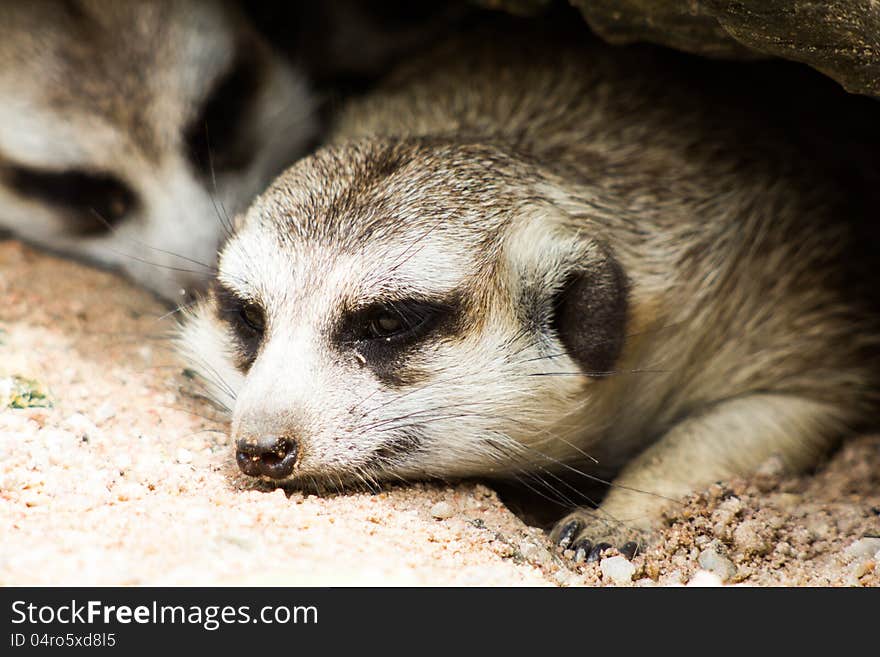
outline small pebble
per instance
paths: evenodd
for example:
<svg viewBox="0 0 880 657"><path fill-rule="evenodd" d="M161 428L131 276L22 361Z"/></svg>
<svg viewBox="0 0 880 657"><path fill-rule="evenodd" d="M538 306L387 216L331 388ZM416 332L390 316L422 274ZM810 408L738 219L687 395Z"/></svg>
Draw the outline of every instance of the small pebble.
<svg viewBox="0 0 880 657"><path fill-rule="evenodd" d="M864 537L854 542L844 550L846 555L855 558L866 558L875 555L880 549L880 537Z"/></svg>
<svg viewBox="0 0 880 657"><path fill-rule="evenodd" d="M660 578L659 583L664 586L670 586L683 585L684 579L682 572L679 570L673 570Z"/></svg>
<svg viewBox="0 0 880 657"><path fill-rule="evenodd" d="M525 559L534 564L541 566L548 566L552 563L553 558L549 551L534 543L524 539L519 545L519 551Z"/></svg>
<svg viewBox="0 0 880 657"><path fill-rule="evenodd" d="M101 425L116 415L116 407L110 402L105 402L95 410L94 415L95 422L97 425Z"/></svg>
<svg viewBox="0 0 880 657"><path fill-rule="evenodd" d="M277 504L287 504L288 499L286 493L284 489L280 487L275 489L267 495L267 498Z"/></svg>
<svg viewBox="0 0 880 657"><path fill-rule="evenodd" d="M522 541L519 546L519 550L523 557L528 560L534 561L538 554L539 549L537 545L529 541Z"/></svg>
<svg viewBox="0 0 880 657"><path fill-rule="evenodd" d="M733 532L733 537L736 547L746 554L755 554L759 555L764 554L771 548L762 534L762 526L757 520L748 520L741 523Z"/></svg>
<svg viewBox="0 0 880 657"><path fill-rule="evenodd" d="M433 518L441 520L447 519L456 514L452 506L447 501L440 501L433 505L430 510L430 514Z"/></svg>
<svg viewBox="0 0 880 657"><path fill-rule="evenodd" d="M699 570L691 577L687 585L689 587L720 587L724 585L720 577L715 573L704 570Z"/></svg>
<svg viewBox="0 0 880 657"><path fill-rule="evenodd" d="M773 455L762 463L754 474L771 477L778 477L785 473L785 464L782 458L778 455Z"/></svg>
<svg viewBox="0 0 880 657"><path fill-rule="evenodd" d="M782 493L776 496L776 500L778 504L782 509L789 510L794 509L803 502L803 496L791 493Z"/></svg>
<svg viewBox="0 0 880 657"><path fill-rule="evenodd" d="M64 421L64 426L77 435L81 437L85 436L92 437L98 435L98 428L90 419L81 413L74 413Z"/></svg>
<svg viewBox="0 0 880 657"><path fill-rule="evenodd" d="M113 456L113 464L116 469L120 471L125 471L132 467L132 459L130 455L126 453L120 453Z"/></svg>
<svg viewBox="0 0 880 657"><path fill-rule="evenodd" d="M576 575L564 569L559 569L553 576L557 583L562 586L571 586L579 582Z"/></svg>
<svg viewBox="0 0 880 657"><path fill-rule="evenodd" d="M128 501L140 498L144 495L146 491L145 487L140 484L133 482L124 482L113 487L116 495L116 499L120 501Z"/></svg>
<svg viewBox="0 0 880 657"><path fill-rule="evenodd" d="M709 548L700 553L698 560L699 565L706 571L712 572L719 577L721 581L727 581L733 578L737 574L737 569L733 562L724 556L720 554L712 548Z"/></svg>
<svg viewBox="0 0 880 657"><path fill-rule="evenodd" d="M873 571L876 565L874 559L870 559L857 563L853 570L853 574L856 578L860 578L870 572Z"/></svg>
<svg viewBox="0 0 880 657"><path fill-rule="evenodd" d="M607 579L617 584L626 584L631 582L636 568L629 560L622 556L614 556L602 559L600 563L600 567L603 579Z"/></svg>
<svg viewBox="0 0 880 657"><path fill-rule="evenodd" d="M178 448L176 455L176 459L178 463L185 464L191 463L193 459L192 453L188 450L184 448Z"/></svg>
<svg viewBox="0 0 880 657"><path fill-rule="evenodd" d="M22 492L20 496L21 501L28 507L34 507L46 504L49 500L43 495L37 491L28 489Z"/></svg>
<svg viewBox="0 0 880 657"><path fill-rule="evenodd" d="M494 553L503 558L508 558L512 557L516 554L516 550L506 541L494 540L489 543L489 547Z"/></svg>

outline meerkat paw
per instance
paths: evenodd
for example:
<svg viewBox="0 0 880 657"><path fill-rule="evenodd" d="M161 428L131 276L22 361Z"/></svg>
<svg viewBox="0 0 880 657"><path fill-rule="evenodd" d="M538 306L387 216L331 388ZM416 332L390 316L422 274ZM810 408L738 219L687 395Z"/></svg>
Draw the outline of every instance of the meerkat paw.
<svg viewBox="0 0 880 657"><path fill-rule="evenodd" d="M555 525L550 536L552 542L562 550L571 550L575 553L572 558L575 563L599 561L604 550L615 548L627 559L631 559L645 547L649 529L637 527L606 517L601 517L595 509L580 509L565 517Z"/></svg>

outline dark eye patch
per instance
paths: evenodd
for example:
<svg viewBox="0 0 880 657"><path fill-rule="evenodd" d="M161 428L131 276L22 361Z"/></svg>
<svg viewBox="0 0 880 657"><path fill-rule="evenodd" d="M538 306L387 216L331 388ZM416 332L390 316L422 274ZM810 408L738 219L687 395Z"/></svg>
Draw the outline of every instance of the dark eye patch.
<svg viewBox="0 0 880 657"><path fill-rule="evenodd" d="M242 170L249 164L255 154L255 145L248 139L247 118L262 81L259 63L251 49L246 44L239 49L230 68L215 83L203 106L202 112L189 128L185 136L191 159L196 168L209 178L215 172Z"/></svg>
<svg viewBox="0 0 880 657"><path fill-rule="evenodd" d="M82 236L91 236L106 233L128 215L138 203L137 197L132 189L121 180L110 174L74 170L57 172L23 167L12 166L2 169L2 175L6 184L22 197L54 206L65 213L70 233Z"/></svg>
<svg viewBox="0 0 880 657"><path fill-rule="evenodd" d="M450 311L449 305L438 302L414 299L407 299L398 301L378 302L356 311L345 319L342 334L342 342L353 343L375 350L391 350L398 349L421 339L433 330L440 319Z"/></svg>
<svg viewBox="0 0 880 657"><path fill-rule="evenodd" d="M354 350L379 379L389 385L401 386L413 383L418 374L406 370L406 356L429 336L454 332L460 314L460 305L456 294L447 299L411 299L379 301L344 315L332 340L341 351Z"/></svg>
<svg viewBox="0 0 880 657"><path fill-rule="evenodd" d="M267 321L265 311L259 304L242 299L231 290L219 283L215 283L214 294L216 301L216 314L219 319L232 327L238 346L238 352L236 356L236 367L243 372L247 372L255 360L265 335Z"/></svg>

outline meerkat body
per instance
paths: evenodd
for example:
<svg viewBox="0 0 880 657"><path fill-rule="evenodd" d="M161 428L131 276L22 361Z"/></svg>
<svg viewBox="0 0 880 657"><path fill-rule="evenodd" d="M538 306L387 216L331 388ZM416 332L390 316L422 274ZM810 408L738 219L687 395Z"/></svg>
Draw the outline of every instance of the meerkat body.
<svg viewBox="0 0 880 657"><path fill-rule="evenodd" d="M180 289L192 290L209 277L224 230L225 215L243 210L280 170L306 151L317 133L313 99L303 75L282 60L230 4L211 0L121 3L105 0L41 1L3 3L0 9L0 227L35 244L121 270L167 299L180 301Z"/></svg>
<svg viewBox="0 0 880 657"><path fill-rule="evenodd" d="M211 295L189 316L181 332L181 348L231 414L238 461L243 472L301 485L462 476L541 478L552 484L568 471L599 478L618 473L598 511L577 510L557 525L553 537L581 558L605 540L620 543L655 528L665 504L714 481L750 472L774 454L793 470L808 467L835 440L869 422L877 402L877 323L858 286L857 264L850 254L850 204L761 119L676 73L650 50L617 50L509 35L505 39L463 38L406 67L372 95L350 106L338 120L332 144L289 169L253 204L220 254L219 273Z"/></svg>

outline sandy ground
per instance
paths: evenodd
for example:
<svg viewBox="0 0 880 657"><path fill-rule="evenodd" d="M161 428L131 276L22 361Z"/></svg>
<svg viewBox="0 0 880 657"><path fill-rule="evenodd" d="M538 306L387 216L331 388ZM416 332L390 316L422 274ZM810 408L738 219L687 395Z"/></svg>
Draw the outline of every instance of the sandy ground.
<svg viewBox="0 0 880 657"><path fill-rule="evenodd" d="M655 584L872 585L880 585L880 525L880 437L865 437L850 442L810 477L779 478L771 461L756 478L716 485L673 510L653 546L630 562L611 554L600 563L576 567L552 550L541 529L527 526L504 506L494 491L480 483L394 487L378 494L357 493L320 497L274 490L237 473L221 417L197 396L164 337L173 324L158 303L112 275L41 254L12 241L0 242L0 584L311 585L508 585Z"/></svg>

